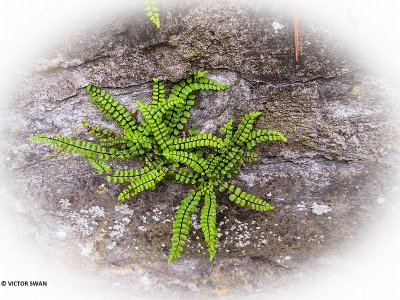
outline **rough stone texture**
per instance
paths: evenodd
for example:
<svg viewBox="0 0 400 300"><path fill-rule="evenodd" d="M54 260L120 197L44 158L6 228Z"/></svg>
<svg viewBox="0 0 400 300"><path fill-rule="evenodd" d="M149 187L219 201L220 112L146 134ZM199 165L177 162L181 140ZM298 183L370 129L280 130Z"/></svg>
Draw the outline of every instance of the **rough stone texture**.
<svg viewBox="0 0 400 300"><path fill-rule="evenodd" d="M292 23L291 15L272 9L250 8L239 2L208 1L179 5L170 0L162 8L162 29L157 31L143 15L128 15L105 21L104 26L73 36L61 47L42 57L28 75L22 78L15 95L15 101L7 116L9 144L3 165L11 174L10 181L20 199L19 209L36 220L38 240L49 253L94 269L120 286L137 290L182 290L186 292L217 294L266 290L279 286L299 274L307 262L314 262L340 242L351 238L371 217L381 204L377 199L389 191L396 175L395 163L396 113L385 101L391 97L383 80L366 72L346 54L346 50L334 35L316 24L303 23L301 28L302 54L299 64L294 63ZM80 124L81 120L118 129L92 107L83 88L89 82L103 87L129 108L135 108L134 98L149 102L151 90L151 78L156 76L172 82L189 75L195 69L208 69L211 77L230 85L229 90L218 92L200 92L189 123L203 132L215 133L228 118L238 120L251 109L264 112L256 127L282 130L288 138L288 143L264 144L258 147L259 162L246 165L234 180L238 185L274 204L277 209L267 213L256 212L238 207L223 196L218 198L219 250L213 263L209 263L197 219L182 257L172 264L166 264L174 211L188 189L184 186L166 182L153 191L145 192L125 204L118 202L116 196L123 186L108 183L79 157L55 151L50 147L26 142L26 138L36 133L44 132L89 138ZM273 26L275 21L284 26Z"/></svg>

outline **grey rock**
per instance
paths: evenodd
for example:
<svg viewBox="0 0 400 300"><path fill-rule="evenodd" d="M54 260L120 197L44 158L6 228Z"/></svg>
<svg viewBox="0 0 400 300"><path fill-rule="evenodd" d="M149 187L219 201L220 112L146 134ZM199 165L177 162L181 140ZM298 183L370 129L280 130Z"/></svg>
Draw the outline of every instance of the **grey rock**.
<svg viewBox="0 0 400 300"><path fill-rule="evenodd" d="M74 263L79 263L127 289L154 291L180 290L196 294L218 293L219 289L228 289L230 293L250 292L273 289L295 277L338 245L356 235L364 224L371 221L381 205L375 200L391 191L397 178L397 113L389 101L394 98L385 80L363 69L334 34L318 24L301 24L301 59L298 64L294 61L292 23L291 15L274 7L249 7L238 1L204 1L179 5L173 0L164 2L161 10L162 27L159 31L142 15L119 16L98 27L71 37L64 45L38 59L34 70L20 80L6 118L9 125L2 164L27 216L36 220L38 241L48 252ZM199 92L189 124L203 132L216 133L230 117L237 121L249 111L258 110L264 112L256 127L281 130L288 138L288 143L264 144L258 147L259 162L245 165L234 181L246 190L267 200L277 208L267 213L255 212L236 206L223 196L218 197L219 249L214 262L209 262L196 219L182 257L172 264L166 263L170 242L171 224L175 209L188 190L186 186L163 182L156 190L143 193L125 203L118 202L116 197L122 186L108 183L80 157L55 151L51 147L26 142L28 136L43 132L89 138L81 124L81 120L118 130L115 124L107 121L89 102L83 87L89 83L103 87L130 109L136 108L134 99L150 102L152 76L168 80L168 89L176 81L189 75L195 69L208 69L210 77L230 85L229 90L218 92ZM284 26L273 27L275 21Z"/></svg>

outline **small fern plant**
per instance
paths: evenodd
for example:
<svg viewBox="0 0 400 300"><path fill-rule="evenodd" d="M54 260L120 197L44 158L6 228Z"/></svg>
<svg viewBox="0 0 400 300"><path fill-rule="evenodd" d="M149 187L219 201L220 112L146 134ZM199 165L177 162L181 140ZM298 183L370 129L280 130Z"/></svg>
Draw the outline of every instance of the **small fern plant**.
<svg viewBox="0 0 400 300"><path fill-rule="evenodd" d="M279 141L286 142L286 137L280 132L273 130L253 130L254 121L262 114L258 112L251 112L245 115L239 124L235 127L232 118L220 129L221 136L197 132L191 128L187 134L184 129L190 115L190 111L195 102L196 90L226 90L228 86L206 77L207 71L195 71L192 75L175 84L167 99L163 80L153 78L152 100L149 105L136 100L138 107L144 118L140 122L126 108L106 92L95 86L89 84L86 88L91 97L91 101L103 115L121 125L121 131L117 133L83 121L83 126L99 141L95 143L60 135L37 134L29 139L33 141L51 144L70 153L75 153L85 158L100 174L105 173L107 182L122 183L128 185L118 194L118 199L122 201L128 200L144 190L153 189L163 180L172 180L192 186L186 197L181 201L172 223L172 237L168 263L179 257L187 238L192 216L196 212L201 200L200 224L211 262L214 257L218 247L216 218L217 206L217 193L222 192L227 194L229 200L239 205L258 211L267 211L275 208L259 197L255 196L228 182L232 175L239 171L244 162L256 161L257 156L253 149L259 143L269 141ZM114 159L129 160L136 157L143 162L143 167L136 169L113 170L108 162Z"/></svg>

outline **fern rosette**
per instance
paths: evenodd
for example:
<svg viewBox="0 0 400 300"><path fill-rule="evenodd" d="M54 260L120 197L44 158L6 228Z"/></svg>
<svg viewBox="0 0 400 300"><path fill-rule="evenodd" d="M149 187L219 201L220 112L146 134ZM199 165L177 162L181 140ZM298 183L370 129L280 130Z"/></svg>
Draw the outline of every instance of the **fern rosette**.
<svg viewBox="0 0 400 300"><path fill-rule="evenodd" d="M228 86L206 77L207 71L195 71L192 75L175 84L167 99L164 81L153 77L153 85L151 103L147 104L137 100L138 107L144 118L140 122L121 104L108 93L93 85L89 85L85 88L90 95L91 101L104 116L120 125L120 133L116 133L108 129L82 122L87 131L96 138L97 142L90 142L60 135L50 136L46 134L39 134L30 138L34 141L51 144L70 153L75 153L83 157L101 174L105 173L107 182L126 184L127 185L118 195L118 200L125 201L146 190L155 189L160 182L170 179L193 186L189 193L180 203L172 224L172 234L169 263L180 256L188 236L192 214L196 212L201 203L200 224L211 262L216 254L218 245L216 217L217 209L217 193L226 193L230 201L253 210L266 211L275 208L262 199L246 192L228 182L229 178L239 171L244 162L256 161L257 155L252 150L259 143L270 141L287 141L283 133L272 130L253 130L254 124L261 112L253 112L247 113L236 127L230 119L221 129L221 137L204 133L199 133L193 128L186 133L185 129L192 108L195 102L195 93L200 90L226 90ZM109 162L114 159L129 160L136 157L144 162L143 168L135 169L113 170Z"/></svg>

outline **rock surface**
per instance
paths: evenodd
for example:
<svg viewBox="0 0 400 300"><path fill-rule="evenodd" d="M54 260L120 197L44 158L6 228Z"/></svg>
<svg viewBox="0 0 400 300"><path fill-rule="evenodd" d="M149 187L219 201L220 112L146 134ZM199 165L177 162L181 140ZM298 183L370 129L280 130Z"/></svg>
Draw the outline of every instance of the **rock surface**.
<svg viewBox="0 0 400 300"><path fill-rule="evenodd" d="M353 61L335 35L316 24L301 24L301 60L297 65L294 61L292 23L291 15L281 11L247 6L237 1L204 1L179 5L170 0L161 7L162 27L158 31L142 14L111 18L106 24L74 36L61 47L42 57L35 70L22 78L7 116L9 149L3 162L25 213L36 221L39 241L49 252L94 269L121 286L138 290L181 290L186 292L218 294L271 289L284 283L304 269L305 262L315 261L338 244L356 234L381 204L378 199L389 190L397 175L395 159L396 113L386 101L390 96L381 79L369 74ZM166 264L174 211L187 190L185 186L165 182L154 191L144 192L129 202L121 203L115 198L123 186L106 182L103 175L99 175L81 158L54 150L50 147L26 142L28 136L43 132L89 138L80 124L82 120L116 129L115 124L107 121L89 102L83 87L89 83L103 87L129 108L135 108L134 98L149 102L152 77L159 77L172 82L188 76L194 69L208 69L210 77L230 85L229 90L218 92L199 92L189 124L203 132L216 133L229 117L238 120L246 113L255 109L264 112L256 127L281 130L288 138L288 143L264 144L258 147L259 162L246 165L235 179L237 185L275 205L276 209L269 213L254 212L237 206L222 195L218 200L219 251L213 263L209 263L197 218L193 216L193 229L182 257L172 264Z"/></svg>

